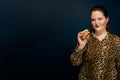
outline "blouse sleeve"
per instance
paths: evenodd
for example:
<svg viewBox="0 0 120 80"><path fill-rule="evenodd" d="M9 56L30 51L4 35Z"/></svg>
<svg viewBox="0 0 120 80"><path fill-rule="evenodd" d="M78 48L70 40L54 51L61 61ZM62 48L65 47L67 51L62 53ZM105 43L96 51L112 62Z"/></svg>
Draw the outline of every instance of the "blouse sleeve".
<svg viewBox="0 0 120 80"><path fill-rule="evenodd" d="M117 80L120 80L120 39L119 39L115 42L117 42L117 47L116 52L117 50L116 60L116 62L117 66L116 64L117 72Z"/></svg>
<svg viewBox="0 0 120 80"><path fill-rule="evenodd" d="M78 47L78 43L77 45L71 55L70 54L70 59L73 66L77 66L81 64L80 63L82 62L82 55L85 51L86 49L86 45L81 51Z"/></svg>

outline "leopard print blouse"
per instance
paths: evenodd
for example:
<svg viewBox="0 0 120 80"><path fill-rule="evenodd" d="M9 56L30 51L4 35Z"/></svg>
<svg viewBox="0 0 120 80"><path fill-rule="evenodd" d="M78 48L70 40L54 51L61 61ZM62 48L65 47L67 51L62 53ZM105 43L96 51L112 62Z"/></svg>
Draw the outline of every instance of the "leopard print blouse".
<svg viewBox="0 0 120 80"><path fill-rule="evenodd" d="M81 65L80 66L79 80L120 80L120 38L117 36L113 34L108 33L106 37L101 41L100 41L95 37L93 33L92 34L91 32L90 37L87 43L87 44L84 49L80 50L78 48L78 43L74 50L72 54L70 56L71 64L72 62L73 66Z"/></svg>

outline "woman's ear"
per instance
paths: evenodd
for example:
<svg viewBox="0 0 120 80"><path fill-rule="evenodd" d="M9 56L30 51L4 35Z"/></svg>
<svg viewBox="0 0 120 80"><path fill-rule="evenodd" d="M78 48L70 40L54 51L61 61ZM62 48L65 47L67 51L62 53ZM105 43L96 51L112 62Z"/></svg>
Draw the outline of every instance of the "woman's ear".
<svg viewBox="0 0 120 80"><path fill-rule="evenodd" d="M106 20L107 24L109 21L109 17L107 17L107 22Z"/></svg>

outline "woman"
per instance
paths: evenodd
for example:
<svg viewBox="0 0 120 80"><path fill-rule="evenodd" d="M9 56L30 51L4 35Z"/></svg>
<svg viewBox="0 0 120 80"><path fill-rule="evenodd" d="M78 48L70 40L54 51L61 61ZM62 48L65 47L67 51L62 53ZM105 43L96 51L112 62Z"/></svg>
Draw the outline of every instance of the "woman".
<svg viewBox="0 0 120 80"><path fill-rule="evenodd" d="M80 66L79 80L120 80L120 38L116 35L112 33L111 33L109 25L109 18L106 9L102 6L96 6L92 8L90 12L90 15L92 27L92 31L91 31L89 36L87 36L84 40L80 37L82 34L82 32L79 32L77 38L78 38L78 42L73 52L70 56L71 63L75 66L80 65L81 67Z"/></svg>

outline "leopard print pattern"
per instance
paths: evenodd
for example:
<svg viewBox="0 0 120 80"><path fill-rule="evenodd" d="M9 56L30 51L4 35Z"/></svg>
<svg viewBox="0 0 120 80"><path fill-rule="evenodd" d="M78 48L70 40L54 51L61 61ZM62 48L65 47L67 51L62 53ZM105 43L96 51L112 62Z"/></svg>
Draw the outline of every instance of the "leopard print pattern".
<svg viewBox="0 0 120 80"><path fill-rule="evenodd" d="M84 51L78 50L77 51L78 47L77 46L73 52L70 57L72 65L73 63L81 66L79 76L79 80L120 80L119 75L120 75L119 71L120 73L120 58L119 60L120 56L120 38L117 36L113 34L108 33L106 37L101 41L100 41L95 37L93 33L92 33L89 38L88 43L86 47L87 47Z"/></svg>

